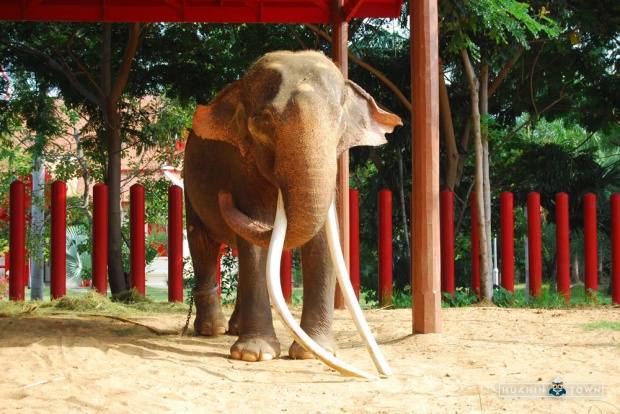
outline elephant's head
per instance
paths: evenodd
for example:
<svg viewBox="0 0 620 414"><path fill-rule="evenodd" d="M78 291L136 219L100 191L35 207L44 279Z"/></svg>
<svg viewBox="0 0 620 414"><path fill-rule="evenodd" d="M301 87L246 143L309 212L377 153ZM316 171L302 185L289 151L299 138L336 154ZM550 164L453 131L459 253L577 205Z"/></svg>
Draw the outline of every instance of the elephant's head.
<svg viewBox="0 0 620 414"><path fill-rule="evenodd" d="M265 55L252 66L245 77L222 90L210 105L197 107L193 122L193 130L201 138L225 141L237 147L242 157L256 163L261 174L282 192L288 223L285 248L300 246L314 236L323 225L335 191L337 172L337 159L342 152L353 146L364 145L379 145L386 142L384 135L392 131L395 126L402 124L400 118L379 108L373 99L361 88L352 82L344 80L340 71L330 60L319 52L276 52ZM231 194L220 194L220 206L224 219L233 230L252 243L268 248L272 227L249 217L236 209Z"/></svg>

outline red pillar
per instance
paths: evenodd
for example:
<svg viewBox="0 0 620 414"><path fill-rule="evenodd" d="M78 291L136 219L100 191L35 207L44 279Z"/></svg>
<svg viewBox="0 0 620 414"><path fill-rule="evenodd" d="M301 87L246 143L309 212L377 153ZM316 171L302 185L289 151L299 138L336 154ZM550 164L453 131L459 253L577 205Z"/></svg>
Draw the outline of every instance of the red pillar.
<svg viewBox="0 0 620 414"><path fill-rule="evenodd" d="M475 192L471 194L471 244L472 281L472 290L480 299L480 267L478 226L476 198Z"/></svg>
<svg viewBox="0 0 620 414"><path fill-rule="evenodd" d="M454 296L455 285L454 284L454 195L452 191L446 189L441 192L440 197L440 230L441 252L441 292Z"/></svg>
<svg viewBox="0 0 620 414"><path fill-rule="evenodd" d="M542 293L542 243L541 226L540 203L540 195L535 192L531 192L528 196L528 242L529 264L529 281L530 295L533 297L540 297Z"/></svg>
<svg viewBox="0 0 620 414"><path fill-rule="evenodd" d="M286 302L290 304L292 303L292 250L282 251L280 271L280 277L281 285L283 296Z"/></svg>
<svg viewBox="0 0 620 414"><path fill-rule="evenodd" d="M392 292L392 195L391 191L384 189L379 192L379 205L378 209L379 219L379 288L378 294L379 296L379 306L385 306L391 304Z"/></svg>
<svg viewBox="0 0 620 414"><path fill-rule="evenodd" d="M167 249L168 263L168 298L169 302L183 302L183 191L181 187L174 185L168 189L168 229L167 233L168 241Z"/></svg>
<svg viewBox="0 0 620 414"><path fill-rule="evenodd" d="M66 196L67 188L65 183L61 181L55 181L51 187L51 242L50 250L51 262L50 268L51 276L51 299L57 299L66 296Z"/></svg>
<svg viewBox="0 0 620 414"><path fill-rule="evenodd" d="M103 295L107 295L107 276L108 254L108 188L106 184L98 183L93 187L93 228L92 257L92 267L93 271L92 280L92 288Z"/></svg>
<svg viewBox="0 0 620 414"><path fill-rule="evenodd" d="M611 197L611 234L612 232L611 241L612 273L612 304L620 304L620 194L613 194Z"/></svg>
<svg viewBox="0 0 620 414"><path fill-rule="evenodd" d="M595 292L598 291L598 266L597 225L596 196L592 193L588 193L583 197L584 207L584 240L585 250L584 254L585 268L585 286L586 294L590 294L590 290Z"/></svg>
<svg viewBox="0 0 620 414"><path fill-rule="evenodd" d="M130 189L130 269L131 287L136 289L140 295L145 296L145 215L144 211L145 201L145 191L143 186L139 184L133 184Z"/></svg>
<svg viewBox="0 0 620 414"><path fill-rule="evenodd" d="M25 186L22 181L17 180L10 184L10 207L9 211L10 223L9 248L10 249L9 266L10 271L9 282L9 300L23 301L25 298L25 286L24 282L25 262L25 236L26 232L25 217Z"/></svg>
<svg viewBox="0 0 620 414"><path fill-rule="evenodd" d="M349 189L350 227L350 278L355 294L359 302L360 284L360 248L359 225L359 190Z"/></svg>
<svg viewBox="0 0 620 414"><path fill-rule="evenodd" d="M564 296L567 303L570 302L570 250L569 227L569 198L567 193L560 193L556 195L556 239L557 261L557 284L559 294Z"/></svg>
<svg viewBox="0 0 620 414"><path fill-rule="evenodd" d="M514 293L514 201L512 192L503 192L500 197L500 207L501 223L500 227L501 239L500 250L501 248L501 286L505 289Z"/></svg>

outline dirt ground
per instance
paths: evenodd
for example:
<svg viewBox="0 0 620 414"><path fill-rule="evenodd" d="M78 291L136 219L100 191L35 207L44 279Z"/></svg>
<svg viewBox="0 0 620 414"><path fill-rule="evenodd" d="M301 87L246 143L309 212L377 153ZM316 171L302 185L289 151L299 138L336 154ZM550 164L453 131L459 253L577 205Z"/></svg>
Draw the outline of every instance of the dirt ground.
<svg viewBox="0 0 620 414"><path fill-rule="evenodd" d="M0 317L0 412L83 413L158 413L265 412L324 413L347 412L392 413L620 413L620 331L608 329L585 330L583 324L601 321L620 322L620 308L558 310L513 309L472 307L443 309L443 332L439 334L411 335L411 310L373 310L364 312L394 375L390 378L363 380L344 377L317 361L293 361L284 356L271 362L251 363L229 360L228 352L235 339L232 335L214 338L179 335L185 316L138 317L130 319L170 333L158 335L140 326L100 316ZM498 383L548 383L557 376L566 383L603 383L605 396L599 400L555 398L513 399L498 398ZM336 311L335 333L342 359L370 372L376 372L346 311ZM291 339L277 319L275 323L285 354Z"/></svg>

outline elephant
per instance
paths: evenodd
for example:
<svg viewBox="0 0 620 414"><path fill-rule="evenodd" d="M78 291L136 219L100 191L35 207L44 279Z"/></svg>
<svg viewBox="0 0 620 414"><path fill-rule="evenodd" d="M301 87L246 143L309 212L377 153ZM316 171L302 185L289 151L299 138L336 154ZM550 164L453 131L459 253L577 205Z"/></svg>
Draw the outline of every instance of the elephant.
<svg viewBox="0 0 620 414"><path fill-rule="evenodd" d="M287 224L283 249L300 248L303 276L303 307L300 326L303 331L329 354L336 355L338 350L332 335L332 322L334 313L335 269L330 257L326 229L328 211L336 193L338 158L346 149L361 145L380 145L386 142L385 135L402 123L399 117L380 108L371 96L355 83L344 79L340 70L329 58L316 51L278 51L264 55L251 66L243 78L223 88L210 104L197 106L192 122L192 129L186 145L184 170L187 235L196 281L193 293L196 305L195 331L202 335L234 334L239 336L230 349L230 358L247 361L265 361L281 356L281 347L274 330L266 278L267 257L279 195L286 215ZM216 270L218 251L222 243L237 250L239 263L238 297L230 322L224 317L217 294ZM313 354L294 340L287 353L293 359L315 358Z"/></svg>

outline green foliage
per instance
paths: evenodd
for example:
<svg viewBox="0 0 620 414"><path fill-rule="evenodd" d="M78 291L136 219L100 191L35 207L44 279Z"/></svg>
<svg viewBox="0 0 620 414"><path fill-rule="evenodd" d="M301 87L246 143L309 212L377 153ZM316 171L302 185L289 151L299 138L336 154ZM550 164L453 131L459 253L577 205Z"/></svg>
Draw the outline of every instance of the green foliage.
<svg viewBox="0 0 620 414"><path fill-rule="evenodd" d="M224 304L234 303L237 297L238 275L238 261L236 256L234 256L231 248L226 247L226 254L221 257L221 297Z"/></svg>
<svg viewBox="0 0 620 414"><path fill-rule="evenodd" d="M470 50L474 56L479 56L481 45L492 47L500 47L517 43L528 48L528 36L538 37L542 32L551 38L559 33L556 23L548 17L544 7L537 11L532 10L529 4L511 0L486 0L464 1L452 0L439 2L440 12L442 19L441 33L449 39L447 46L449 52L458 54L461 49L465 48Z"/></svg>
<svg viewBox="0 0 620 414"><path fill-rule="evenodd" d="M412 304L411 289L409 285L406 285L403 290L394 289L392 295L392 307L397 309L400 308L411 308Z"/></svg>
<svg viewBox="0 0 620 414"><path fill-rule="evenodd" d="M620 331L620 322L616 321L596 321L598 322L593 322L582 325L582 328L587 331L600 330L605 330Z"/></svg>
<svg viewBox="0 0 620 414"><path fill-rule="evenodd" d="M89 233L84 231L83 227L71 226L67 228L67 237L66 241L67 245L66 268L67 281L71 286L76 287L84 280L92 281L92 260L90 250L88 245Z"/></svg>
<svg viewBox="0 0 620 414"><path fill-rule="evenodd" d="M478 301L477 295L472 292L470 288L456 288L453 296L446 292L442 292L442 307L463 307L472 305Z"/></svg>

